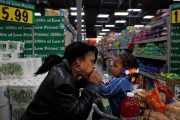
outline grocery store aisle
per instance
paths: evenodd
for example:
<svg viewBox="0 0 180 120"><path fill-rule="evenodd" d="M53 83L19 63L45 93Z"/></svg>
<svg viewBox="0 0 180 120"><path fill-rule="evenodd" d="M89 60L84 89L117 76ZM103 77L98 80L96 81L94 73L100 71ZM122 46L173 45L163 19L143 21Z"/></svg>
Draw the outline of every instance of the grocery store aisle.
<svg viewBox="0 0 180 120"><path fill-rule="evenodd" d="M107 70L103 70L103 68L102 63L96 63L96 67L97 71L101 73L102 77L103 75L108 73Z"/></svg>
<svg viewBox="0 0 180 120"><path fill-rule="evenodd" d="M107 70L103 70L103 68L102 63L96 63L96 70L99 71L102 76L103 76L103 75L108 73ZM92 120L92 115L93 111L92 109L87 120Z"/></svg>

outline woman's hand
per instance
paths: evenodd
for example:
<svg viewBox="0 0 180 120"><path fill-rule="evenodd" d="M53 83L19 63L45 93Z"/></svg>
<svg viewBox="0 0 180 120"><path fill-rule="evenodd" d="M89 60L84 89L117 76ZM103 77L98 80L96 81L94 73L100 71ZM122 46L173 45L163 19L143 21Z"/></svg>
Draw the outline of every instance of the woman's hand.
<svg viewBox="0 0 180 120"><path fill-rule="evenodd" d="M99 75L98 71L94 70L90 75L88 82L89 81L90 81L98 85L101 81L102 83L102 78L100 74Z"/></svg>

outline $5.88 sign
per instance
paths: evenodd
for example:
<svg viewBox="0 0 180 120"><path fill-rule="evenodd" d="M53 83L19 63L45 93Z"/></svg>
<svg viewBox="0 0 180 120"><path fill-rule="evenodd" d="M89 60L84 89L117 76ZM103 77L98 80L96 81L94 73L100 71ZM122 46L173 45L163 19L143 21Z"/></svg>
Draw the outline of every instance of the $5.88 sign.
<svg viewBox="0 0 180 120"><path fill-rule="evenodd" d="M0 20L7 21L17 22L24 23L33 24L33 11L29 10L27 10L19 8L12 7L3 5L0 5Z"/></svg>

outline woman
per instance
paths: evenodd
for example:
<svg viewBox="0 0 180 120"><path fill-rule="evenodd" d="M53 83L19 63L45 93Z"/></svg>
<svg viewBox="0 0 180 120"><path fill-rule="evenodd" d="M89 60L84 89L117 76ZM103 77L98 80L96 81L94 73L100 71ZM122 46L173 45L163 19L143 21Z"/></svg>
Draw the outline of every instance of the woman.
<svg viewBox="0 0 180 120"><path fill-rule="evenodd" d="M59 64L55 65L54 66L53 59L49 59L50 62L46 65L40 67L36 74L44 73L50 69L48 74L44 80L41 84L33 100L28 107L26 111L20 120L86 120L90 112L92 104L97 96L99 91L98 86L101 81L101 77L99 73L95 69L95 64L97 57L97 51L96 47L92 46L82 42L74 42L67 47L64 54L64 58L62 61L59 57ZM87 81L86 85L84 86L84 90L79 97L79 91L78 84L77 80L80 76ZM58 63L56 59L56 63ZM46 69L46 71L43 70Z"/></svg>

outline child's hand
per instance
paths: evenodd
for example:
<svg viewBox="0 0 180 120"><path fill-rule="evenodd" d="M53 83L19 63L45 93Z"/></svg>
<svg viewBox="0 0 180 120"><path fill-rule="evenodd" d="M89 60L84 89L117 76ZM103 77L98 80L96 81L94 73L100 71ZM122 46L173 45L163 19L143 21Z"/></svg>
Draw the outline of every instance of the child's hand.
<svg viewBox="0 0 180 120"><path fill-rule="evenodd" d="M101 82L105 85L108 85L110 83L104 79L103 78Z"/></svg>
<svg viewBox="0 0 180 120"><path fill-rule="evenodd" d="M99 75L98 71L94 70L91 74L89 78L89 82L90 81L98 85L102 80L102 78L100 74Z"/></svg>

